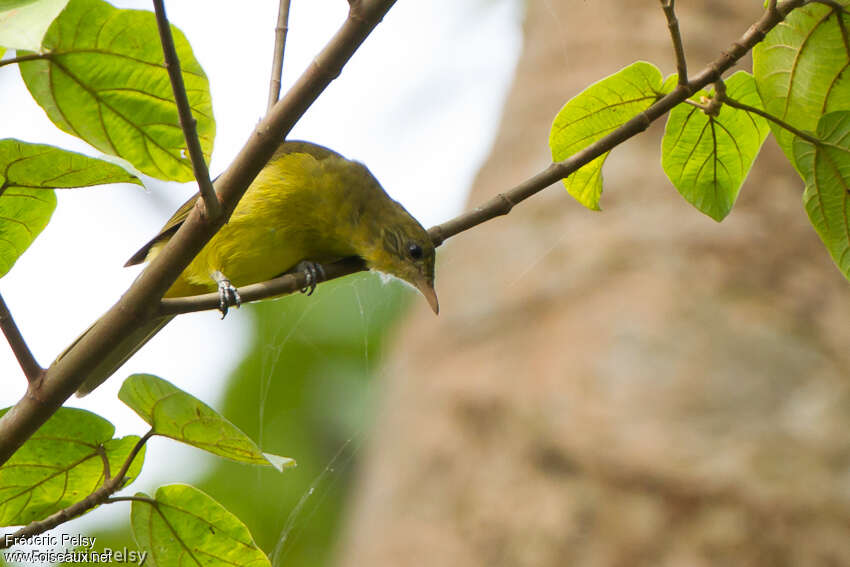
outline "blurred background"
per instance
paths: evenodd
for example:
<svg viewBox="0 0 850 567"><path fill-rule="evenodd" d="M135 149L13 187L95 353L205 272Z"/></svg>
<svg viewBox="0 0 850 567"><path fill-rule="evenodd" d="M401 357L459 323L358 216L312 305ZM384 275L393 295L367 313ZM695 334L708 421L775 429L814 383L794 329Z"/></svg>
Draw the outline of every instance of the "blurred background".
<svg viewBox="0 0 850 567"><path fill-rule="evenodd" d="M850 396L848 391L850 291L810 226L800 201L802 183L769 138L732 214L720 225L689 208L664 177L659 164L662 123L616 150L606 163L602 214L582 209L559 187L550 188L501 218L451 240L440 249L437 282L442 314L436 319L419 297L364 274L320 287L313 297L294 297L244 308L220 324L214 314L180 318L133 360L206 400L261 442L263 449L295 457L300 467L283 475L206 458L154 441L140 486L149 490L162 482L195 482L246 521L261 547L285 565L397 566L850 565ZM563 103L590 83L640 58L655 63L667 74L675 70L665 20L657 2L473 0L466 2L399 2L344 73L293 132L365 161L393 194L428 226L458 212L471 185L468 207L512 186L548 165L548 125ZM27 336L41 336L38 315L80 310L82 319L36 351L45 362L127 286L84 296L95 269L114 271L190 190L173 199L154 187L151 194L110 204L127 215L113 226L145 225L113 258L90 253L57 267L56 251L34 254L49 238L80 250L78 219L101 210L71 204L98 191L77 192L59 202L74 215L62 234L54 222L1 287ZM264 39L263 45L197 30L193 6L168 6L211 78L219 129L213 172L228 161L263 111L267 57L250 78L237 76L249 54L270 54L274 11L270 1L265 14L207 13L202 27L237 28ZM703 0L677 4L692 73L713 59L760 16L761 1ZM285 74L292 80L344 15L344 2L294 2ZM97 543L112 547L130 536L95 523L102 510L67 530L101 534ZM102 410L127 433L143 431L117 408ZM85 403L105 403L121 381L115 380ZM1 70L2 93L17 79ZM231 108L248 109L227 127ZM85 245L107 248L101 233ZM22 382L13 363L3 374ZM154 220L140 220L145 209L155 209Z"/></svg>

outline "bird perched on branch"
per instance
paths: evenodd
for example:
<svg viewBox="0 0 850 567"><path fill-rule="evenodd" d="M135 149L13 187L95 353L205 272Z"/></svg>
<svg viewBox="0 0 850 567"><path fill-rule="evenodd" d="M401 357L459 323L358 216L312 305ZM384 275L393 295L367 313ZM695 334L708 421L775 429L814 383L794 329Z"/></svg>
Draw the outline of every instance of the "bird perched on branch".
<svg viewBox="0 0 850 567"><path fill-rule="evenodd" d="M222 315L226 314L228 305L239 305L238 287L271 279L299 267L304 267L312 279L310 288L315 288L318 264L353 256L361 257L370 269L401 279L419 290L437 314L438 306L434 285L435 250L428 233L399 203L391 199L364 165L316 144L292 141L283 143L246 191L229 220L206 245L166 292L165 297L181 297L219 291ZM150 321L113 348L90 374L77 392L80 397L95 389L172 319L168 316ZM199 196L195 195L178 210L155 237L129 259L127 266L152 260L187 218Z"/></svg>

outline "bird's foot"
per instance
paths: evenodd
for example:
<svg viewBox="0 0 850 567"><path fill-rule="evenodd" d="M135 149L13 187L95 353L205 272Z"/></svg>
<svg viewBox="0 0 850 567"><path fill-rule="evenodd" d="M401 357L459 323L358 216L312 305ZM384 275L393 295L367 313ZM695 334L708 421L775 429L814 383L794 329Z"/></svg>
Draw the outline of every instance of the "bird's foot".
<svg viewBox="0 0 850 567"><path fill-rule="evenodd" d="M324 281L326 277L323 267L318 263L307 261L302 261L295 267L299 271L303 271L306 276L306 285L300 291L310 296L314 292L319 281Z"/></svg>
<svg viewBox="0 0 850 567"><path fill-rule="evenodd" d="M220 272L217 271L213 273L213 279L217 282L219 297L219 308L222 320L227 314L230 306L234 306L239 309L241 302L241 298L236 288L231 283L229 279Z"/></svg>

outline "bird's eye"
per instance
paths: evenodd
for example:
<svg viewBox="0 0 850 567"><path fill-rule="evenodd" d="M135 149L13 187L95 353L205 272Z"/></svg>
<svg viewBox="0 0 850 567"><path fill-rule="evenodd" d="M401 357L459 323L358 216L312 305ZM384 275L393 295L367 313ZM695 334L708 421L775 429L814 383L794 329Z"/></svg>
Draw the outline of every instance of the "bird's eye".
<svg viewBox="0 0 850 567"><path fill-rule="evenodd" d="M408 252L411 258L415 260L420 260L423 256L423 250L418 244L414 243L410 243L408 246Z"/></svg>

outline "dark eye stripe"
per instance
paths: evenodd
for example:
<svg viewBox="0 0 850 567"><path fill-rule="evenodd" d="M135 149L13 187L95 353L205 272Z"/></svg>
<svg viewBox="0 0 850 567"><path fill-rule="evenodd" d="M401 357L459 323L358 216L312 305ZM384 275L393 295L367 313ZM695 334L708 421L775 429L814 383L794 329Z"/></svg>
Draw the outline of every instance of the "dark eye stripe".
<svg viewBox="0 0 850 567"><path fill-rule="evenodd" d="M386 250L392 254L398 256L402 256L402 247L401 240L397 234L390 230L385 230L383 234L383 245Z"/></svg>

